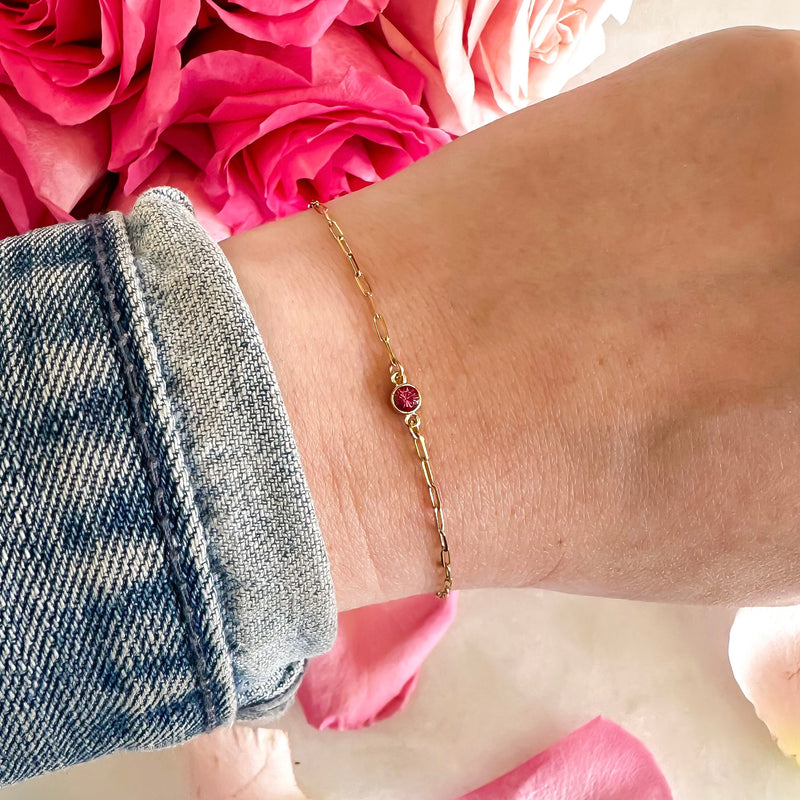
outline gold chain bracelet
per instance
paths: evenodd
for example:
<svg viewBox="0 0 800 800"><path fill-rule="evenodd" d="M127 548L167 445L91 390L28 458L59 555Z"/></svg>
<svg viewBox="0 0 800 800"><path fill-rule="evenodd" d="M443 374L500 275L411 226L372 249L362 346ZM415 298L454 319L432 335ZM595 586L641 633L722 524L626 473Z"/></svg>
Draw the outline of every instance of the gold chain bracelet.
<svg viewBox="0 0 800 800"><path fill-rule="evenodd" d="M390 397L390 403L393 408L404 415L404 421L413 439L417 455L420 460L433 508L436 527L441 547L440 562L444 572L443 588L435 594L444 600L452 591L452 579L450 563L450 553L444 527L439 491L434 481L424 436L420 432L421 421L417 412L421 404L421 394L415 386L407 382L404 367L397 358L391 345L386 320L376 309L372 289L366 275L362 272L352 251L338 224L332 219L326 206L315 200L308 205L326 219L329 231L348 260L353 270L356 283L363 296L370 302L373 325L390 358L389 366L390 378L394 385Z"/></svg>

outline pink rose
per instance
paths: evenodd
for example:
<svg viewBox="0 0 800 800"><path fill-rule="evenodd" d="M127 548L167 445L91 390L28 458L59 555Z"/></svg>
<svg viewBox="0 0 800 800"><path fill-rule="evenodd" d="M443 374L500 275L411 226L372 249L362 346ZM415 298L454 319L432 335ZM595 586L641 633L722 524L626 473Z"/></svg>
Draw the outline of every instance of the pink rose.
<svg viewBox="0 0 800 800"><path fill-rule="evenodd" d="M94 0L39 0L32 3L3 3L0 7L0 64L21 96L34 106L63 125L74 125L87 121L105 109L115 106L111 119L114 143L110 166L113 170L130 159L138 148L150 145L154 126L177 99L181 61L179 49L197 19L200 0L111 0L99 3ZM138 128L145 119L150 125L149 129Z"/></svg>
<svg viewBox="0 0 800 800"><path fill-rule="evenodd" d="M63 128L19 97L12 87L0 84L0 237L23 233L37 227L74 219L70 212L97 191L103 194L109 148L108 120L103 116L72 128Z"/></svg>
<svg viewBox="0 0 800 800"><path fill-rule="evenodd" d="M211 237L217 242L229 238L231 234L231 228L219 219L217 209L209 199L203 186L205 176L195 165L179 153L173 151L163 161L132 194L126 194L121 184L115 190L106 208L120 211L126 214L131 211L138 195L150 188L160 186L170 186L181 190L192 202L196 218Z"/></svg>
<svg viewBox="0 0 800 800"><path fill-rule="evenodd" d="M612 14L622 23L627 17L632 0L439 0L430 3L413 0L393 0L379 18L380 26L389 45L402 57L419 68L426 78L425 99L438 125L451 133L459 135L531 103L555 95L571 77L583 69L604 50L603 22Z"/></svg>
<svg viewBox="0 0 800 800"><path fill-rule="evenodd" d="M249 37L283 46L288 45L309 46L315 44L336 19L352 26L357 26L372 21L386 5L388 0L280 0L269 2L262 0L243 0L235 5L223 0L203 0L209 17L218 17L230 28Z"/></svg>
<svg viewBox="0 0 800 800"><path fill-rule="evenodd" d="M219 219L235 233L304 208L312 197L327 200L390 176L451 138L430 124L419 104L423 81L418 71L398 58L377 40L337 21L312 48L280 47L248 39L219 25L201 33L187 49L188 61L183 71L179 98L153 149L143 151L124 171L122 188L125 195L137 194L172 153L179 153L203 174L203 191L219 211Z"/></svg>

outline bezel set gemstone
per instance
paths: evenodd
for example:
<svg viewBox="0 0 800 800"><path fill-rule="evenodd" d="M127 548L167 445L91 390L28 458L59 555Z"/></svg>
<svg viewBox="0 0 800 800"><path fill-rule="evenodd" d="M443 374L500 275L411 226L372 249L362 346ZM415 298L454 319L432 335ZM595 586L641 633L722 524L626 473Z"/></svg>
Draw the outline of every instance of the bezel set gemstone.
<svg viewBox="0 0 800 800"><path fill-rule="evenodd" d="M421 396L419 390L411 384L404 383L397 386L393 389L391 396L391 403L396 410L404 414L415 412L421 406Z"/></svg>

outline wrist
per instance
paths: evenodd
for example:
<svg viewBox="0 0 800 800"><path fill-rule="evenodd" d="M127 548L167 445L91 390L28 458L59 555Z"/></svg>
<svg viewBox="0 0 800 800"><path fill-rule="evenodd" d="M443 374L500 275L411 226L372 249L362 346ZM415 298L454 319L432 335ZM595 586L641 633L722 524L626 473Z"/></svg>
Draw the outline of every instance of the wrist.
<svg viewBox="0 0 800 800"><path fill-rule="evenodd" d="M576 477L559 441L553 415L566 422L567 399L554 398L543 389L554 367L549 325L544 313L534 331L517 295L511 306L502 304L515 280L514 261L505 258L490 269L465 239L470 230L458 208L441 202L449 193L436 187L476 157L468 148L451 145L388 180L329 203L373 289L377 309L385 316L394 350L424 399L420 414L451 548L454 587L536 585L561 563L569 520L557 517ZM391 389L387 356L373 329L370 307L358 290L347 262L320 216L310 211L259 227L220 244L233 266L263 338L285 402L330 559L340 609L441 589L439 544L428 492L411 437L388 399Z"/></svg>
<svg viewBox="0 0 800 800"><path fill-rule="evenodd" d="M413 442L388 402L391 384L384 350L374 333L370 310L352 278L352 272L319 216L310 211L258 227L219 244L232 265L262 337L280 388L328 552L339 610L439 589L437 538L423 503L428 493L420 483ZM402 281L388 274L382 248L377 253L360 240L363 196L352 196L333 204L344 228L349 227L363 267L373 285L377 305L385 314L400 358L413 352L403 347L403 323L414 326L414 310ZM421 392L425 393L424 381L408 361L409 381L419 376ZM402 273L402 264L390 264Z"/></svg>

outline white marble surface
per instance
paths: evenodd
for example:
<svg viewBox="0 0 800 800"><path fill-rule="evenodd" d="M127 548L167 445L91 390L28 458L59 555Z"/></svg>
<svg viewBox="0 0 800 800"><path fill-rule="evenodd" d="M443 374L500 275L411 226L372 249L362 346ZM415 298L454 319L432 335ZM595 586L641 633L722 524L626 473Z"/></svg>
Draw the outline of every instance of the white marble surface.
<svg viewBox="0 0 800 800"><path fill-rule="evenodd" d="M800 768L781 754L733 680L725 653L733 610L656 605L562 595L535 590L463 593L458 620L424 667L417 692L405 712L372 728L354 732L317 732L307 727L297 707L282 721L291 738L299 785L314 800L450 800L513 767L600 713L639 736L655 755L674 790L676 800L788 800L800 797ZM632 15L624 27L608 22L608 51L571 85L595 78L669 43L713 29L745 24L800 28L800 0L634 0ZM1 791L0 800L101 800L174 800L183 796L178 751L143 754L121 754Z"/></svg>
<svg viewBox="0 0 800 800"><path fill-rule="evenodd" d="M299 785L314 800L409 800L450 800L502 774L597 715L612 719L640 738L654 753L678 800L785 800L800 797L800 768L780 753L733 679L727 660L727 640L733 609L674 606L572 596L536 590L462 592L460 613L448 634L426 664L419 686L408 707L399 715L372 728L353 732L320 732L309 729L297 707L286 717Z"/></svg>

